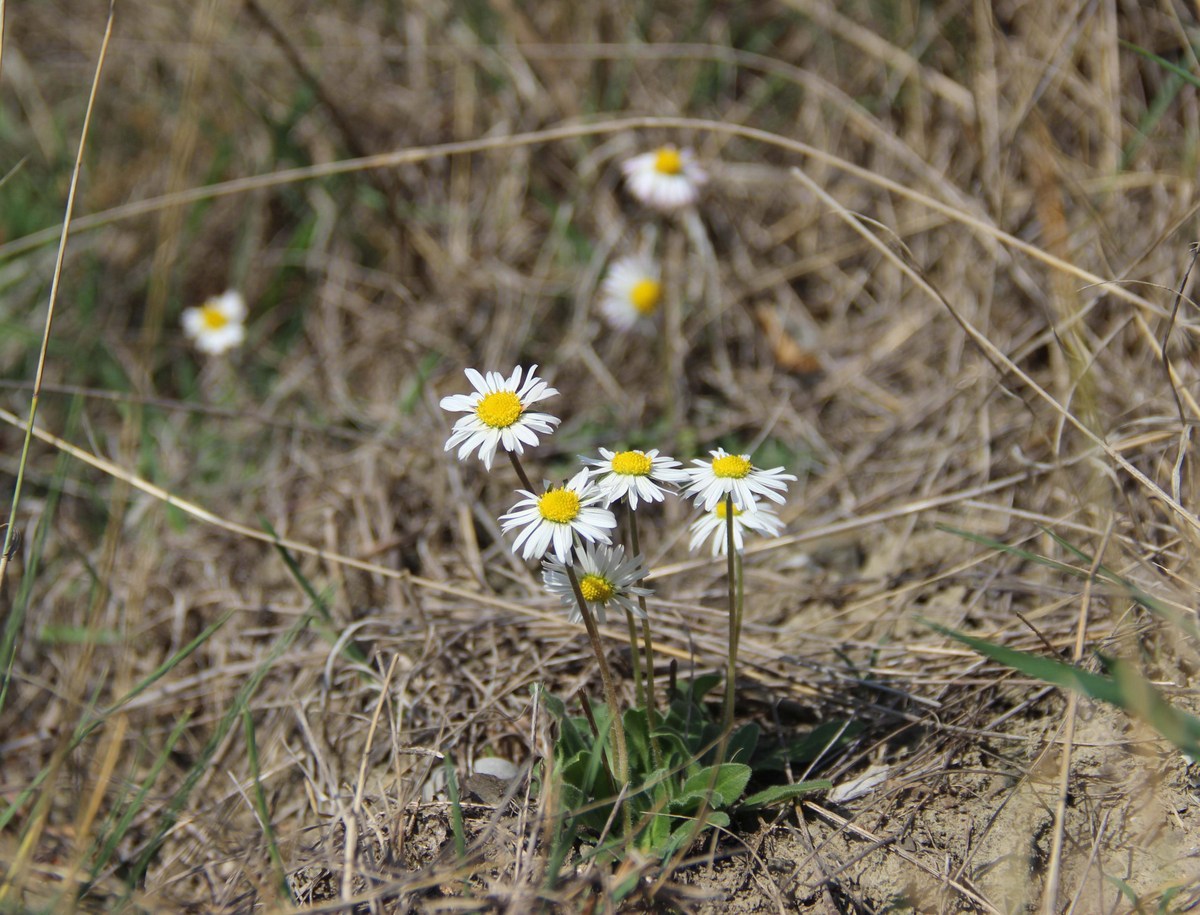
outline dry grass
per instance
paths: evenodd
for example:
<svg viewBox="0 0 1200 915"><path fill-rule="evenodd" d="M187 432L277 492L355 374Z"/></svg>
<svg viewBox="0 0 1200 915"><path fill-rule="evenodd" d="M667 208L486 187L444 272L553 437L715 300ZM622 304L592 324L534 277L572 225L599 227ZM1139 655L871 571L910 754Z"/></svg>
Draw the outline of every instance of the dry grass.
<svg viewBox="0 0 1200 915"><path fill-rule="evenodd" d="M1188 296L1169 321L1193 240L1200 110L1194 89L1129 43L1200 74L1192 48L1198 10L1183 4L776 0L760 4L321 4L284 0L181 4L120 3L86 144L32 448L0 603L17 636L0 722L2 907L14 910L279 911L295 904L316 911L606 910L620 881L641 872L630 910L855 912L1182 911L1200 899L1200 814L1186 758L1124 715L1016 677L930 631L920 618L1089 664L1096 649L1135 659L1180 707L1195 711L1196 645L1122 596L938 529L945 524L1086 568L1049 530L1190 617L1200 536L1190 444L1197 408L1196 309ZM684 458L718 443L745 448L802 476L785 513L788 535L750 550L741 715L790 740L822 721L848 719L863 730L806 772L844 784L886 765L884 782L840 805L820 797L772 817L745 820L676 868L570 869L547 884L548 809L520 782L506 799L478 777L465 783L466 856L456 855L450 806L438 789L442 753L465 775L487 754L530 767L551 749L549 725L530 688L600 693L586 644L503 541L494 518L512 502L510 478L441 453L449 422L436 400L464 388L461 369L535 363L562 393L552 406L564 425L530 463L551 478L602 444L652 444ZM8 7L0 72L0 474L15 480L66 194L107 11L54 1ZM656 635L683 671L719 668L724 651L723 566L686 555L685 506L672 504L644 534L654 568ZM695 219L650 219L619 187L619 160L665 139L694 146L713 176ZM671 291L658 337L618 337L601 326L593 302L607 260L644 244L657 246ZM248 344L229 361L200 361L177 332L180 309L233 285L252 303ZM219 620L217 630L158 678L146 679ZM295 575L273 545L269 529L286 539ZM613 663L627 666L620 630L612 629ZM332 620L300 625L318 603Z"/></svg>

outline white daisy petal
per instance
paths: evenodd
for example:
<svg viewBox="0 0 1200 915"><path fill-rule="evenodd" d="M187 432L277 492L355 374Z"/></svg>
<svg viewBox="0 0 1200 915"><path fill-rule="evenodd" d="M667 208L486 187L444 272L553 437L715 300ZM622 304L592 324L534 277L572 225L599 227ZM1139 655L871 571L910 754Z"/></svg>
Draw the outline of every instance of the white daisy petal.
<svg viewBox="0 0 1200 915"><path fill-rule="evenodd" d="M691 536L688 548L694 551L711 537L711 553L714 558L725 554L727 545L726 503L722 501L690 525ZM744 547L744 531L749 530L771 537L778 536L784 528L783 523L769 507L756 505L753 509L744 510L734 506L734 549L740 552Z"/></svg>

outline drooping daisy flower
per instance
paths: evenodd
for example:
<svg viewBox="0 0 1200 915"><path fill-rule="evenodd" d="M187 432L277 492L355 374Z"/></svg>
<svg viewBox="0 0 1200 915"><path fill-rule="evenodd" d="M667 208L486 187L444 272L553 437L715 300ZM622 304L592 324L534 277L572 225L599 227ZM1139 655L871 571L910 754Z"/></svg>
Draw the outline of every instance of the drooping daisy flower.
<svg viewBox="0 0 1200 915"><path fill-rule="evenodd" d="M657 449L644 452L639 450L615 452L600 448L602 459L582 458L583 463L593 468L589 472L597 481L598 488L603 493L606 506L626 497L631 508L637 510L639 499L647 502L664 501L663 491L658 484L670 484L686 482L690 477L688 472L680 467L680 462L666 456L660 456Z"/></svg>
<svg viewBox="0 0 1200 915"><path fill-rule="evenodd" d="M441 408L449 412L461 412L469 414L457 420L443 450L448 451L461 444L457 458L461 460L478 447L479 457L489 471L498 447L521 454L525 444L536 446L539 441L537 433L550 434L560 419L545 413L527 412L530 406L559 393L535 375L537 364L525 371L518 365L508 380L495 371L483 375L471 367L464 371L475 388L475 393L446 396L440 402Z"/></svg>
<svg viewBox="0 0 1200 915"><path fill-rule="evenodd" d="M719 501L714 508L706 513L690 525L691 537L688 549L695 551L708 537L712 537L711 552L713 557L725 554L727 545L726 510L727 506L724 501ZM744 547L743 530L749 530L771 537L778 536L784 526L773 510L765 506L756 506L753 510L745 511L734 506L734 549L740 552Z"/></svg>
<svg viewBox="0 0 1200 915"><path fill-rule="evenodd" d="M617 526L613 513L597 505L604 500L602 493L588 480L588 471L584 468L563 486L549 488L540 496L526 490L517 490L524 498L517 502L509 512L500 519L504 532L522 528L513 545L513 552L521 551L525 559L541 559L552 545L557 560L569 562L575 533L583 540L607 544L611 541L607 532Z"/></svg>
<svg viewBox="0 0 1200 915"><path fill-rule="evenodd" d="M696 201L699 195L699 189L707 180L707 175L695 160L693 152L689 149L679 149L672 145L666 145L654 151L637 155L624 162L621 167L631 194L644 204L664 212L671 212L690 205Z"/></svg>
<svg viewBox="0 0 1200 915"><path fill-rule="evenodd" d="M184 332L201 352L212 355L218 355L242 344L245 337L244 321L246 316L246 306L242 296L237 290L229 290L219 296L211 297L200 306L185 309L181 315Z"/></svg>
<svg viewBox="0 0 1200 915"><path fill-rule="evenodd" d="M694 497L696 505L708 512L727 494L732 493L735 507L750 513L756 509L756 494L781 504L785 501L781 493L787 490L786 481L796 481L795 475L783 473L783 466L767 470L755 468L747 455L730 455L721 448L710 452L711 460L694 460L687 472L691 481L682 494L686 497Z"/></svg>
<svg viewBox="0 0 1200 915"><path fill-rule="evenodd" d="M662 287L658 270L649 260L639 257L623 257L612 264L601 286L600 309L610 324L619 330L625 331L631 329L638 321L651 318L661 303Z"/></svg>
<svg viewBox="0 0 1200 915"><path fill-rule="evenodd" d="M606 608L613 607L628 611L639 617L645 616L635 598L653 594L651 589L636 586L636 582L644 578L646 573L640 557L626 557L622 545L614 548L590 545L583 550L576 550L575 569L581 592L591 613L602 623L606 622ZM555 560L544 560L543 565L543 580L547 589L571 609L569 622L579 622L582 617L567 571L566 563Z"/></svg>

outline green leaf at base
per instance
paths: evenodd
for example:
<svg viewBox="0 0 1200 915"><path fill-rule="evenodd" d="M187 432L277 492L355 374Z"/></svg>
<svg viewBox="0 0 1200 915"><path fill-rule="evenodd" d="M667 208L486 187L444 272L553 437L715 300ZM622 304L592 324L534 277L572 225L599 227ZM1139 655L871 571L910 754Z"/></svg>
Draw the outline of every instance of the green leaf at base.
<svg viewBox="0 0 1200 915"><path fill-rule="evenodd" d="M822 790L828 790L832 788L832 782L826 779L818 779L793 784L773 786L758 792L746 798L741 805L742 809L749 809L770 807L809 793Z"/></svg>

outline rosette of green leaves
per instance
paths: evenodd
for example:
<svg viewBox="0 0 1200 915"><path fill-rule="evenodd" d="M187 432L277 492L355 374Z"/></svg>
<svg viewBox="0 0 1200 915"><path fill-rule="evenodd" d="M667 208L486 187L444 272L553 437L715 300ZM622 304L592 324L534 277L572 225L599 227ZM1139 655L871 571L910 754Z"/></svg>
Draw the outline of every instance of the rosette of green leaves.
<svg viewBox="0 0 1200 915"><path fill-rule="evenodd" d="M546 695L546 705L560 725L551 772L562 815L560 837L567 845L579 837L596 844L597 850L614 852L630 844L646 856L663 860L691 844L710 829L729 827L731 808L765 806L829 785L825 782L778 786L744 799L760 734L758 724L745 724L724 738L721 725L704 705L703 697L722 681L719 675L699 676L674 692L665 714L655 714L653 728L645 708L632 708L623 714L630 768L630 782L622 795L605 763L608 727L607 710L595 709L596 733L586 718L569 716L562 701ZM618 801L628 806L628 812L617 808Z"/></svg>

